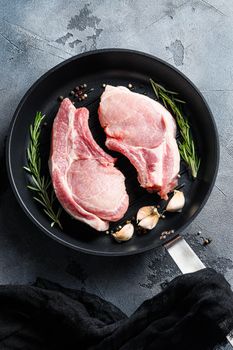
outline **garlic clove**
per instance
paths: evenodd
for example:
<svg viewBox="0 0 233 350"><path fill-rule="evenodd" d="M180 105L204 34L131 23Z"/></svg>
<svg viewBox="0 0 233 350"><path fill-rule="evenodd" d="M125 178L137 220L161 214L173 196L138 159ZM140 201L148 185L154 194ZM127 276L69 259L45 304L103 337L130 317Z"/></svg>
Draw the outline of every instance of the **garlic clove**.
<svg viewBox="0 0 233 350"><path fill-rule="evenodd" d="M134 226L130 223L125 225L120 230L112 234L112 235L117 242L119 243L130 240L132 237L134 233Z"/></svg>
<svg viewBox="0 0 233 350"><path fill-rule="evenodd" d="M160 216L160 215L155 207L156 211L156 213L154 210L154 213L142 219L138 224L141 227L145 229L151 230L152 229L156 226L159 220Z"/></svg>
<svg viewBox="0 0 233 350"><path fill-rule="evenodd" d="M153 215L154 210L158 211L157 210L154 206L146 206L141 208L140 208L137 214L136 221L138 222L140 221L146 217L151 215L152 213Z"/></svg>
<svg viewBox="0 0 233 350"><path fill-rule="evenodd" d="M142 227L142 228L150 230L154 228L158 222L160 217L160 215L158 212L157 208L153 206L146 206L141 208L140 208L137 214L137 220L138 226Z"/></svg>
<svg viewBox="0 0 233 350"><path fill-rule="evenodd" d="M184 193L182 191L174 190L174 193L172 197L168 203L167 208L166 206L166 211L170 212L174 212L181 211L185 204L185 200Z"/></svg>

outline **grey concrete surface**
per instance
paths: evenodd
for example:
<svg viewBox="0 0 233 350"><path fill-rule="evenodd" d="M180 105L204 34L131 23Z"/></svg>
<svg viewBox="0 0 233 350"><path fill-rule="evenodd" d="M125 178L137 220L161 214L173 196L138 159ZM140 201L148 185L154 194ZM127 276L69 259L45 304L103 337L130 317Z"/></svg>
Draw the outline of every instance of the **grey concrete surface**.
<svg viewBox="0 0 233 350"><path fill-rule="evenodd" d="M158 249L138 256L116 259L87 256L73 252L41 234L26 218L16 202L7 181L4 162L4 140L14 111L21 98L33 82L50 68L73 55L92 49L112 47L131 48L153 54L172 64L187 75L203 93L213 111L219 132L221 147L221 160L217 181L209 200L201 213L187 230L187 240L207 266L211 266L224 273L229 282L233 285L233 208L232 203L233 195L233 2L228 0L134 0L91 0L87 1L61 0L20 0L0 0L0 115L1 121L0 134L1 176L0 189L0 284L33 282L37 276L45 277L61 283L66 286L85 289L111 301L128 314L132 313L142 301L158 292L162 281L171 279L180 273L165 251ZM212 244L204 248L196 232L202 230L204 236L213 238Z"/></svg>

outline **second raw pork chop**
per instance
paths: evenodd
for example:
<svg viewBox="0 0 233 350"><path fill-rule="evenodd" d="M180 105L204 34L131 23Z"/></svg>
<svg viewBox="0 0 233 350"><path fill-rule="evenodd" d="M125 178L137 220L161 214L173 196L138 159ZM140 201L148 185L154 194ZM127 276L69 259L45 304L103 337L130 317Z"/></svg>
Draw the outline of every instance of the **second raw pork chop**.
<svg viewBox="0 0 233 350"><path fill-rule="evenodd" d="M85 108L76 109L67 97L62 102L53 124L50 159L49 163L53 186L57 197L64 209L73 217L88 224L97 230L102 231L107 230L109 226L109 221L118 221L125 213L128 207L128 197L125 187L125 179L122 173L114 167L115 159L104 152L100 146L94 141L88 125L89 111Z"/></svg>
<svg viewBox="0 0 233 350"><path fill-rule="evenodd" d="M104 129L107 136L106 145L109 149L120 152L126 156L134 166L138 173L138 179L142 187L146 188L150 192L156 191L163 199L167 199L167 195L177 184L177 177L180 166L180 158L178 148L175 137L176 135L176 124L171 114L159 103L147 96L132 92L123 86L115 87L107 85L104 92L101 97L101 101L99 109L99 118L101 125Z"/></svg>

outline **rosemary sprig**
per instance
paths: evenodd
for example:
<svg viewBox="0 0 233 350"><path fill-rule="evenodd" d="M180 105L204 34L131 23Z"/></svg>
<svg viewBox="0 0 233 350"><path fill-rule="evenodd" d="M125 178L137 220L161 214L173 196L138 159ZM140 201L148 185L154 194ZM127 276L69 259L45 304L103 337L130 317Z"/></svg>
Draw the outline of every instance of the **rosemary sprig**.
<svg viewBox="0 0 233 350"><path fill-rule="evenodd" d="M179 128L182 139L181 141L178 141L178 145L180 154L183 159L189 167L191 171L193 177L196 178L200 165L200 159L197 154L195 145L192 136L190 129L190 126L187 119L183 117L180 104L184 104L185 102L176 97L178 93L171 91L166 90L164 87L159 84L154 82L154 80L150 79L150 82L154 92L158 100L162 101L162 102L166 108L170 108L174 114Z"/></svg>
<svg viewBox="0 0 233 350"><path fill-rule="evenodd" d="M51 184L50 178L46 177L41 174L41 159L39 149L39 142L41 131L41 124L45 116L41 112L37 112L34 120L34 124L30 126L29 133L30 131L30 140L29 145L27 149L27 155L28 165L23 167L31 176L31 180L32 184L27 186L31 190L35 193L34 199L43 206L43 209L47 216L52 220L51 227L53 227L56 223L62 230L62 226L59 219L62 210L60 206L56 213L54 207L55 194Z"/></svg>

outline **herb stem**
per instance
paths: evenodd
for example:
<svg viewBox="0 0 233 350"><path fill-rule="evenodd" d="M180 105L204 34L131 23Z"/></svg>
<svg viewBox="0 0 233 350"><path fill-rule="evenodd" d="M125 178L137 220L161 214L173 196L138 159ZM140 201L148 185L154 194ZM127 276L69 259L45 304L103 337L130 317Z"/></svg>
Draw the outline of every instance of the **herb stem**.
<svg viewBox="0 0 233 350"><path fill-rule="evenodd" d="M184 118L180 105L186 103L175 96L179 95L178 93L171 91L166 90L163 86L157 83L153 79L149 79L154 92L158 100L162 102L165 107L170 109L173 113L176 119L177 125L178 125L182 140L178 142L179 151L181 156L186 163L190 169L193 177L196 178L200 165L200 159L197 154L196 149L192 135L190 130L190 126L187 119Z"/></svg>
<svg viewBox="0 0 233 350"><path fill-rule="evenodd" d="M50 226L53 227L56 223L62 230L62 226L60 222L61 207L58 208L56 213L53 206L55 195L53 188L52 188L50 179L45 177L41 173L41 159L39 149L39 143L41 131L41 124L45 116L41 112L37 112L34 121L33 125L30 125L29 131L30 135L30 140L29 145L27 149L27 156L28 164L24 168L31 176L31 184L26 187L35 193L34 199L42 206L45 213L52 221Z"/></svg>

